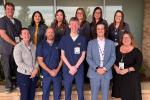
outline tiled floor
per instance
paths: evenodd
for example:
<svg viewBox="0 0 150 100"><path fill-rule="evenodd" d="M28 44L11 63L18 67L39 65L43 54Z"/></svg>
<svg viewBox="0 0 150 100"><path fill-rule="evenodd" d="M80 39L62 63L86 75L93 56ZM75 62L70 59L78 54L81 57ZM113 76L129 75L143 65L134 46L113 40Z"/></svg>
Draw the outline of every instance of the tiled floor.
<svg viewBox="0 0 150 100"><path fill-rule="evenodd" d="M15 90L11 93L10 94L6 94L4 91L4 86L0 85L0 100L19 100L19 90ZM141 100L150 100L150 82L143 82L142 85L142 97L143 99ZM90 89L89 85L85 85L85 90L84 94L85 100L91 100L90 97L91 99L90 94ZM41 100L41 96L42 94L41 89L37 89L36 96L35 100ZM77 100L77 92L75 91L75 87L73 87L72 98L72 100ZM64 91L62 91L62 95L61 100L64 100ZM50 94L50 98L53 98L52 97L52 93L53 95L52 91ZM101 94L99 97L99 100L101 100ZM112 99L114 100L119 100L121 99ZM109 100L112 100L111 98L111 96ZM53 99L49 99L51 100Z"/></svg>

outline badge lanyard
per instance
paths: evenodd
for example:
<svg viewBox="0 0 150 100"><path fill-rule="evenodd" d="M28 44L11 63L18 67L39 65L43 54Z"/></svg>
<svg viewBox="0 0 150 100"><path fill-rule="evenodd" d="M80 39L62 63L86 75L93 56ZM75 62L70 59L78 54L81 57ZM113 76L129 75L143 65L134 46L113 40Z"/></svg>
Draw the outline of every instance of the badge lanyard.
<svg viewBox="0 0 150 100"><path fill-rule="evenodd" d="M122 54L121 62L123 62L123 60L125 56L125 54Z"/></svg>
<svg viewBox="0 0 150 100"><path fill-rule="evenodd" d="M101 47L100 49L100 44L99 46L99 50L102 56L102 60L100 60L102 63L103 65L104 59L104 51L102 51Z"/></svg>

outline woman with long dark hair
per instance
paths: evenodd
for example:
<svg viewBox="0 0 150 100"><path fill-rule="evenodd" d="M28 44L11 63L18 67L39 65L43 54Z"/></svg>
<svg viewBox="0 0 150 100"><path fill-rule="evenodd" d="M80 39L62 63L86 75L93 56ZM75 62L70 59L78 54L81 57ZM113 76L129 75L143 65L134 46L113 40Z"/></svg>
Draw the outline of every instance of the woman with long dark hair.
<svg viewBox="0 0 150 100"><path fill-rule="evenodd" d="M117 46L119 42L121 37L124 33L125 32L130 32L130 30L129 25L125 22L124 21L124 13L120 10L118 10L115 12L114 19L113 23L110 24L108 31L108 38L115 42L116 47Z"/></svg>
<svg viewBox="0 0 150 100"><path fill-rule="evenodd" d="M106 34L104 35L107 35L108 24L107 21L102 18L102 9L100 7L96 7L93 12L92 18L92 22L90 23L91 31L91 38L93 39L97 38L96 29L96 24L102 22L100 23L104 23L106 27Z"/></svg>
<svg viewBox="0 0 150 100"><path fill-rule="evenodd" d="M78 8L76 11L75 17L79 20L79 27L80 25L79 30L79 34L80 32L82 36L83 35L86 39L88 42L90 39L90 24L87 20L86 22L86 14L84 9L82 8Z"/></svg>
<svg viewBox="0 0 150 100"><path fill-rule="evenodd" d="M58 9L55 14L55 18L51 25L51 26L54 30L55 36L55 41L58 41L59 42L62 36L65 35L66 31L69 31L68 24L66 20L66 17L64 11L62 9Z"/></svg>
<svg viewBox="0 0 150 100"><path fill-rule="evenodd" d="M36 11L35 11L32 16L32 19L31 24L28 28L30 32L31 36L31 39L35 45L36 45L44 39L44 35L46 31L47 27L45 24L43 17L41 13L42 12Z"/></svg>

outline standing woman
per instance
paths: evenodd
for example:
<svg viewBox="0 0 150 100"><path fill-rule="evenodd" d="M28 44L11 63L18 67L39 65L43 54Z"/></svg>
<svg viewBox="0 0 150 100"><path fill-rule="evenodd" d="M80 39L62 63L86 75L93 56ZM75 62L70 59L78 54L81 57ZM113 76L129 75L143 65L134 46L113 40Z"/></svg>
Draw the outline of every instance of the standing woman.
<svg viewBox="0 0 150 100"><path fill-rule="evenodd" d="M100 7L96 7L93 12L92 21L90 24L91 30L91 38L93 39L97 38L96 29L96 24L100 22L104 23L106 27L106 32L107 34L108 25L107 21L102 18L102 9ZM106 33L105 35L107 35Z"/></svg>
<svg viewBox="0 0 150 100"><path fill-rule="evenodd" d="M47 27L45 24L42 14L38 11L35 11L32 16L32 19L31 24L28 28L31 35L31 39L36 46L38 46L36 45L44 39L44 35L46 31Z"/></svg>
<svg viewBox="0 0 150 100"><path fill-rule="evenodd" d="M130 29L128 24L124 22L124 14L121 10L117 10L115 13L114 18L114 22L110 24L112 25L109 26L108 33L108 38L115 42L116 47L117 46L119 42L121 37L124 33L125 32L130 32Z"/></svg>
<svg viewBox="0 0 150 100"><path fill-rule="evenodd" d="M68 23L67 23L64 11L61 9L60 9L56 11L55 18L52 24L51 23L51 27L54 29L55 37L55 41L58 41L58 43L64 34L65 36L66 31L69 31Z"/></svg>
<svg viewBox="0 0 150 100"><path fill-rule="evenodd" d="M89 41L91 37L90 36L90 24L87 20L86 22L86 16L85 12L83 8L78 8L76 11L75 17L79 20L79 34L83 35L87 41L88 42ZM89 67L85 59L84 62L84 81L88 83L89 81L89 79L85 76L87 75L88 67Z"/></svg>
<svg viewBox="0 0 150 100"><path fill-rule="evenodd" d="M121 42L119 46L117 46L116 51L116 61L114 66L115 72L116 73L114 77L115 80L113 81L112 94L113 97L121 98L121 100L142 100L141 93L140 75L140 73L139 71L141 67L143 58L141 51L137 48L135 47L134 43L134 39L132 35L133 34L128 33L124 33L122 37L121 38Z"/></svg>
<svg viewBox="0 0 150 100"><path fill-rule="evenodd" d="M79 20L79 33L83 33L82 34L86 39L88 42L90 39L90 24L87 20L86 22L86 14L83 8L78 8L76 11L75 17Z"/></svg>
<svg viewBox="0 0 150 100"><path fill-rule="evenodd" d="M97 37L96 39L91 40L88 44L87 53L87 57L86 59L89 65L89 68L87 76L90 78L91 92L92 96L92 100L98 100L99 89L103 90L102 91L102 100L108 100L109 88L110 81L112 78L112 67L114 63L116 58L115 53L115 46L113 42L114 41L109 40L105 38L106 28L104 23L97 23L96 29Z"/></svg>
<svg viewBox="0 0 150 100"><path fill-rule="evenodd" d="M39 69L37 64L36 61L35 55L36 47L30 40L30 34L28 29L27 28L23 28L21 31L21 35L20 36L22 39L22 41L15 46L13 54L14 56L15 61L18 67L17 70L17 80L21 95L20 100L34 100L35 94L35 90L37 81L37 77L36 76L38 72Z"/></svg>

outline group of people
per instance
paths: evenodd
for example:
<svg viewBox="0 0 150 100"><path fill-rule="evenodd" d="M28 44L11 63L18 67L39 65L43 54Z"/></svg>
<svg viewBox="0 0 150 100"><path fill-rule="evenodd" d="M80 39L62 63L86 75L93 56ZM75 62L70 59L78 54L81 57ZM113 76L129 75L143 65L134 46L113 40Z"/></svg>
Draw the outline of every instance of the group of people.
<svg viewBox="0 0 150 100"><path fill-rule="evenodd" d="M121 10L117 10L114 16L114 20L112 24L108 25L107 21L102 18L102 10L100 7L96 7L93 12L92 21L90 24L86 19L86 15L83 8L78 8L76 11L75 16L70 19L69 23L67 22L65 14L62 9L57 10L55 14L55 18L49 28L45 23L42 15L39 11L35 11L32 16L31 26L30 24L28 28L22 28L21 22L17 19L13 17L15 9L15 7L12 3L8 2L4 5L6 15L0 19L0 52L2 59L2 64L4 72L5 78L5 88L7 93L11 91L16 84L19 87L21 95L20 98L22 100L34 100L35 93L38 77L38 73L41 72L43 77L42 80L42 92L43 90L42 99L45 100L49 100L49 94L51 85L53 85L53 92L54 100L60 100L62 83L63 82L65 93L65 100L71 100L72 88L74 81L77 89L78 100L84 100L84 70L87 71L87 76L90 80L91 94L91 100L97 100L100 89L102 92L102 100L108 100L109 94L110 80L112 79L112 98L120 98L123 100L142 100L141 94L140 75L139 71L141 67L142 61L142 54L140 50L136 47L133 36L130 31L128 24L124 22L124 15ZM17 84L12 82L12 76L17 76ZM15 70L17 70L15 74Z"/></svg>

